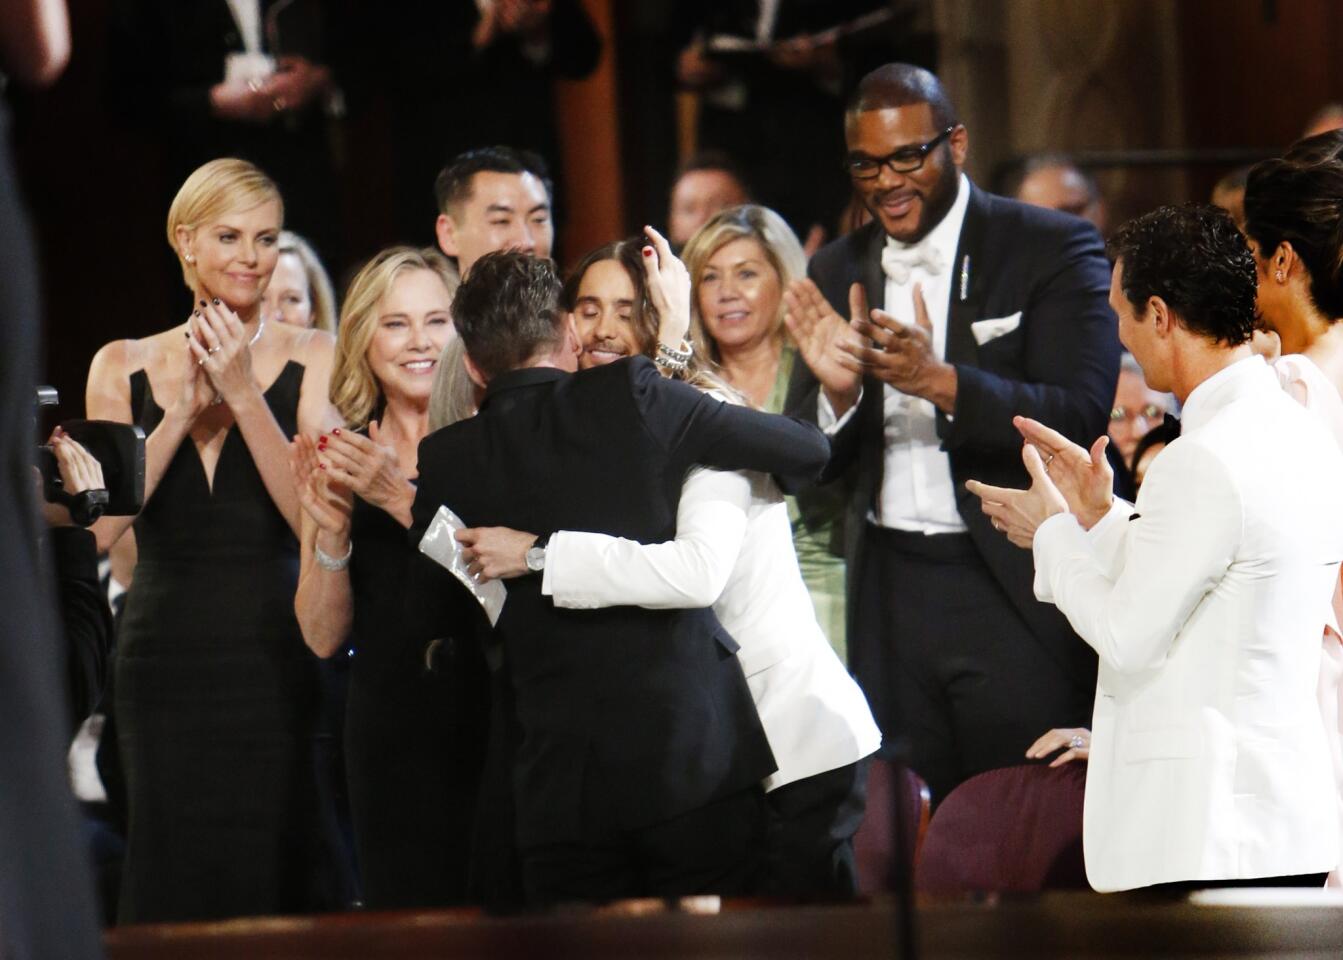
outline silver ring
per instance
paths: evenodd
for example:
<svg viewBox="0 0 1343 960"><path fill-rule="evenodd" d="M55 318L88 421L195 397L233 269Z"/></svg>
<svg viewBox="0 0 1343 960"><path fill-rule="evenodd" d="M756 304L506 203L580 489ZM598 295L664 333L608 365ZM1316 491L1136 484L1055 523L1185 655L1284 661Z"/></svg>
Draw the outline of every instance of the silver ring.
<svg viewBox="0 0 1343 960"><path fill-rule="evenodd" d="M1079 734L1075 734L1070 739L1068 743L1069 747L1073 749L1081 749L1086 747L1086 740Z"/></svg>
<svg viewBox="0 0 1343 960"><path fill-rule="evenodd" d="M207 355L213 355L221 350L221 346L217 345L212 347L207 350Z"/></svg>
<svg viewBox="0 0 1343 960"><path fill-rule="evenodd" d="M1056 455L1051 453L1045 461L1044 460L1044 465L1047 470Z"/></svg>

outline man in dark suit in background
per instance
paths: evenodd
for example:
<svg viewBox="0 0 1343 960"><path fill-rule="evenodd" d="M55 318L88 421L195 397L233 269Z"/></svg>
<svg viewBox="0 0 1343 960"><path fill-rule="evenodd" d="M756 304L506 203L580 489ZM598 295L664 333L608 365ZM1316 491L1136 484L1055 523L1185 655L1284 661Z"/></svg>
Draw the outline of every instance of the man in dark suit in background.
<svg viewBox="0 0 1343 960"><path fill-rule="evenodd" d="M580 613L558 609L541 592L541 576L513 579L494 632L511 688L517 727L512 772L523 880L529 902L704 893L745 894L762 839L762 795L757 783L775 767L730 639L710 610L651 610L623 607ZM430 435L419 447L420 476L411 535L416 543L444 503L469 526L504 526L531 531L593 530L653 543L673 538L683 476L694 463L778 473L782 482L802 483L817 476L829 457L828 442L813 426L723 403L685 384L664 378L647 358L634 358L575 376L577 333L559 306L560 284L551 262L516 252L489 253L474 264L455 297L454 314L472 377L487 390L478 415ZM528 567L544 569L544 543L529 550Z"/></svg>
<svg viewBox="0 0 1343 960"><path fill-rule="evenodd" d="M1021 762L1029 745L1050 727L1085 725L1095 689L1095 658L1056 610L1033 599L1030 556L1005 544L963 486L969 477L994 476L993 484L1023 486L1026 479L1013 414L1043 419L1084 445L1105 431L1118 371L1117 323L1107 303L1108 269L1100 236L1087 221L983 193L962 174L969 137L934 74L907 64L890 64L865 76L849 101L845 125L850 177L874 222L818 251L804 280L789 290L790 324L808 364L795 372L788 410L814 418L835 435L830 476L856 464L856 491L847 516L851 663L890 742L907 737L911 763L939 800L960 781L985 770ZM856 315L852 329L830 304Z"/></svg>

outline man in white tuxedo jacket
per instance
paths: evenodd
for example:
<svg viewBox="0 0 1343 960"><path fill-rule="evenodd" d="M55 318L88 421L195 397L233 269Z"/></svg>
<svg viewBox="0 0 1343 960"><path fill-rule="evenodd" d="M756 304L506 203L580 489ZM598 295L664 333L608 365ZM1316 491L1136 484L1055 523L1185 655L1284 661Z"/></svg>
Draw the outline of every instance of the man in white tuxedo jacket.
<svg viewBox="0 0 1343 960"><path fill-rule="evenodd" d="M1109 299L1119 318L1119 338L1137 359L1151 388L1172 391L1183 403L1183 435L1154 459L1134 507L1112 497L1103 437L1087 452L1040 424L1019 418L1032 489L1018 492L971 483L994 524L1018 544L1033 546L1037 597L1056 604L1101 660L1085 799L1084 846L1089 881L1101 892L1155 885L1320 885L1337 859L1337 825L1322 724L1314 699L1321 634L1343 551L1343 458L1315 419L1280 390L1275 373L1249 347L1257 291L1254 260L1229 217L1209 206L1163 207L1124 226L1110 243L1116 260Z"/></svg>

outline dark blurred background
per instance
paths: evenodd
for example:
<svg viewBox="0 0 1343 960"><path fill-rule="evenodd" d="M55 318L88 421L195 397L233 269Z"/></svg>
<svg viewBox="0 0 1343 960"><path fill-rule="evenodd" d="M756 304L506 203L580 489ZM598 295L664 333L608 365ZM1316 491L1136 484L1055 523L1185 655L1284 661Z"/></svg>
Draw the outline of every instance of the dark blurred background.
<svg viewBox="0 0 1343 960"><path fill-rule="evenodd" d="M1107 200L1111 225L1162 202L1207 198L1213 184L1230 170L1295 140L1322 105L1343 99L1343 5L1331 0L900 0L853 8L890 7L893 16L879 29L840 49L842 63L820 81L801 83L780 70L745 68L737 79L749 98L734 115L718 93L678 85L678 62L697 32L732 14L733 0L574 0L601 39L600 58L582 80L566 79L559 69L539 80L504 65L482 82L459 54L441 2L317 3L324 32L314 42L344 95L344 115L324 114L308 133L319 152L301 186L322 199L321 213L287 225L314 237L338 288L362 259L391 242L432 243L432 173L456 150L504 139L547 148L557 171L558 259L567 264L598 244L666 220L668 192L679 162L704 146L735 148L760 200L780 207L803 236L815 218L833 237L846 195L838 107L844 89L869 65L902 58L936 68L959 107L971 136L970 176L988 187L1011 158L1042 151L1069 151L1096 177ZM41 246L48 358L40 377L61 389L63 417L79 415L89 358L108 339L146 335L180 321L188 302L162 227L180 177L181 141L196 136L163 111L138 110L158 75L189 70L196 51L147 34L134 19L151 7L185 20L209 15L207 0L73 0L74 54L68 71L52 89L34 94L14 89L18 153ZM847 15L846 0L792 4L801 31Z"/></svg>

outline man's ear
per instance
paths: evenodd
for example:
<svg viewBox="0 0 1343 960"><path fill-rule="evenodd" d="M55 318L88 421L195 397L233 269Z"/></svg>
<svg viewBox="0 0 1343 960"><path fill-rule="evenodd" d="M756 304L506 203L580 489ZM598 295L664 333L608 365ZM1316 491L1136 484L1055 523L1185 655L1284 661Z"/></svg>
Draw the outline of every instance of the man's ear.
<svg viewBox="0 0 1343 960"><path fill-rule="evenodd" d="M571 351L574 356L578 356L582 351L582 341L576 326L576 319L573 312L566 312L566 326L568 342Z"/></svg>
<svg viewBox="0 0 1343 960"><path fill-rule="evenodd" d="M456 235L456 225L451 216L442 212L436 219L435 228L436 237L439 248L446 255L452 257L459 257L459 251Z"/></svg>
<svg viewBox="0 0 1343 960"><path fill-rule="evenodd" d="M1160 337L1169 337L1173 332L1176 322L1175 317L1163 299L1157 296L1150 296L1147 305L1147 312L1151 315L1155 333Z"/></svg>
<svg viewBox="0 0 1343 960"><path fill-rule="evenodd" d="M958 125L949 138L949 142L953 163L959 169L964 167L968 155L969 143L969 137L968 132L964 125Z"/></svg>
<svg viewBox="0 0 1343 960"><path fill-rule="evenodd" d="M469 378L479 388L483 390L488 387L488 379L472 359L469 352L463 351L463 362Z"/></svg>

